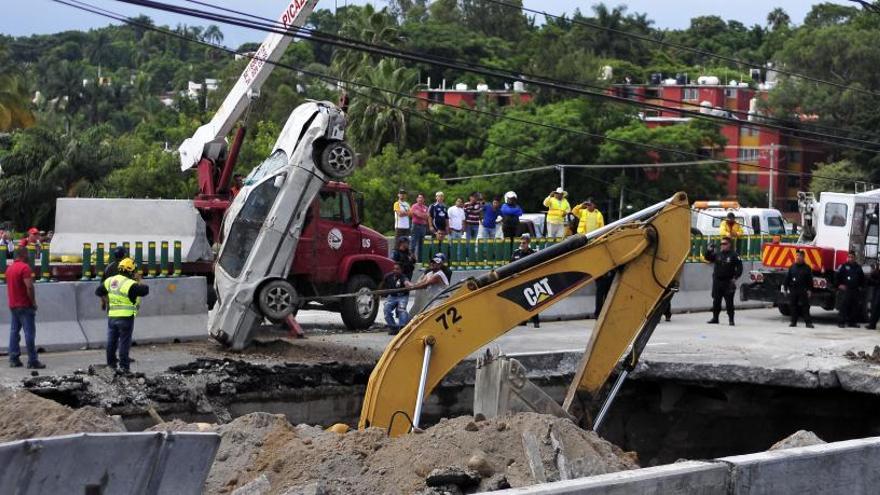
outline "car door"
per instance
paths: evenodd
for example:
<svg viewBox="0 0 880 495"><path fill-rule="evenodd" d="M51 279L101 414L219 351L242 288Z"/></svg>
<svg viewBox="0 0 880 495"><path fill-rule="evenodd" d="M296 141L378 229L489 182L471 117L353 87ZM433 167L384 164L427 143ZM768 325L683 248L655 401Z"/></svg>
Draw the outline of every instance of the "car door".
<svg viewBox="0 0 880 495"><path fill-rule="evenodd" d="M319 283L340 282L336 277L339 266L345 256L359 252L360 244L360 235L355 226L352 206L349 195L344 191L329 189L320 191L317 199L319 218L316 227L316 235L314 240L315 252L315 282Z"/></svg>

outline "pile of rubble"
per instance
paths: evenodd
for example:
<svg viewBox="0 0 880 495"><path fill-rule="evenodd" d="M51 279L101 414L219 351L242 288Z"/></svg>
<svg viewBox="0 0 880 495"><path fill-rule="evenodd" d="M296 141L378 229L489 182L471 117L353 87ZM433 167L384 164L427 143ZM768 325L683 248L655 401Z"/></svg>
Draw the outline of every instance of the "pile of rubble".
<svg viewBox="0 0 880 495"><path fill-rule="evenodd" d="M39 397L27 391L0 388L0 442L6 442L25 439L70 434L84 432L119 432L126 431L120 419L109 416L96 407L87 407L72 409L47 399Z"/></svg>
<svg viewBox="0 0 880 495"><path fill-rule="evenodd" d="M844 356L853 360L865 361L869 363L876 364L880 364L880 346L875 346L872 352L858 351L859 352L847 351Z"/></svg>
<svg viewBox="0 0 880 495"><path fill-rule="evenodd" d="M339 434L308 425L293 426L281 415L254 413L240 417L228 424L206 428L221 435L221 444L206 484L206 493L260 493L297 494L303 493L350 494L398 493L451 494L481 492L637 468L636 455L625 452L591 432L582 430L568 420L529 412L487 421L466 416L443 421L419 433L390 438L384 430L375 428ZM154 430L191 430L199 427L179 421L156 426Z"/></svg>

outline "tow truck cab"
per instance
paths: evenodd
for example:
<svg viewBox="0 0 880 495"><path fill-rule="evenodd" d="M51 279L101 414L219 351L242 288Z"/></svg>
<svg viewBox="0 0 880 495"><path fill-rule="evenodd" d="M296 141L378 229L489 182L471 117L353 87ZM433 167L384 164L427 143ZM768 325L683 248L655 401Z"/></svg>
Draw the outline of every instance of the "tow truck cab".
<svg viewBox="0 0 880 495"><path fill-rule="evenodd" d="M309 208L289 276L298 293L305 297L322 296L344 293L368 292L378 287L384 275L392 270L393 262L388 258L389 248L386 238L379 233L361 224L364 198L345 183L332 181L325 184ZM324 309L341 312L346 325L352 328L366 328L374 321L378 306L374 297L362 297L319 301L317 306L308 309Z"/></svg>

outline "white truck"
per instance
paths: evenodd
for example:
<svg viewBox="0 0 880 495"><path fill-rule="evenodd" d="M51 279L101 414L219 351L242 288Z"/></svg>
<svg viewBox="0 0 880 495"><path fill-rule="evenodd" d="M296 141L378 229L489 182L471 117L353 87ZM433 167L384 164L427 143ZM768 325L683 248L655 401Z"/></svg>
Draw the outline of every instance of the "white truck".
<svg viewBox="0 0 880 495"><path fill-rule="evenodd" d="M786 227L784 218L779 210L770 208L744 208L734 201L698 201L693 204L691 223L692 233L707 236L719 236L721 223L727 217L728 213L734 213L735 219L742 227L745 235L783 235L791 233Z"/></svg>

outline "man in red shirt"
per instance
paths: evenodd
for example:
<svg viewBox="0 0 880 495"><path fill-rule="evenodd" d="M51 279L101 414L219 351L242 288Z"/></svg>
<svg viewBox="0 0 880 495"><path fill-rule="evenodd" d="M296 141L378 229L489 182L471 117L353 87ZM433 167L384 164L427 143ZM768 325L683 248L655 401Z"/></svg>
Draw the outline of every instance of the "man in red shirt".
<svg viewBox="0 0 880 495"><path fill-rule="evenodd" d="M23 365L20 359L20 331L24 328L25 340L28 353L28 361L27 368L32 369L41 369L46 367L38 359L35 341L36 332L35 323L35 315L37 307L35 296L33 274L28 262L28 251L26 247L19 247L16 251L16 258L12 265L6 270L7 290L8 302L11 315L11 324L9 342L9 353L10 367L19 367Z"/></svg>

